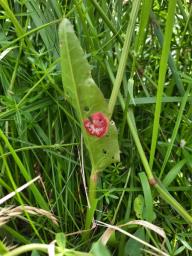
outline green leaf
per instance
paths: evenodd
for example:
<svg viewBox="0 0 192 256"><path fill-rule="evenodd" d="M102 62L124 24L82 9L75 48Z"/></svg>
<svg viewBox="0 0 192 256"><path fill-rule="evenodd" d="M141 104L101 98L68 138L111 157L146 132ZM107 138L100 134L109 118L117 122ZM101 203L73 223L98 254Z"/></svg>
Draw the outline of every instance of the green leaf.
<svg viewBox="0 0 192 256"><path fill-rule="evenodd" d="M136 215L138 219L142 219L143 217L144 201L144 199L143 194L142 196L141 194L137 196L134 201L134 210Z"/></svg>
<svg viewBox="0 0 192 256"><path fill-rule="evenodd" d="M135 106L136 104L134 98L133 91L134 87L133 89L134 83L134 81L131 77L128 81L128 90L130 97L131 101Z"/></svg>
<svg viewBox="0 0 192 256"><path fill-rule="evenodd" d="M140 178L144 195L145 203L145 205L143 213L143 218L150 222L154 220L156 217L156 215L153 209L153 200L150 186L149 185L148 179L145 173L144 172L140 172L139 174L139 178Z"/></svg>
<svg viewBox="0 0 192 256"><path fill-rule="evenodd" d="M94 256L102 256L100 255L105 256L109 256L111 255L108 249L99 241L95 243L94 242L91 250L91 252L92 252Z"/></svg>
<svg viewBox="0 0 192 256"><path fill-rule="evenodd" d="M143 255L143 253L141 249L143 248L143 245L134 239L132 238L130 238L127 242L125 246L125 248L124 255L131 256L139 256ZM145 240L145 233L143 228L139 228L134 234L134 236L143 240Z"/></svg>
<svg viewBox="0 0 192 256"><path fill-rule="evenodd" d="M187 166L191 169L192 169L192 154L186 150L184 149L183 148L182 152L186 161Z"/></svg>
<svg viewBox="0 0 192 256"><path fill-rule="evenodd" d="M184 159L175 164L173 168L169 171L163 180L163 184L167 187L170 185L177 176L181 170L184 165L186 164L186 160Z"/></svg>
<svg viewBox="0 0 192 256"><path fill-rule="evenodd" d="M66 246L66 238L64 234L65 233L57 233L56 236L56 240L57 244L60 248L60 249L64 250Z"/></svg>
<svg viewBox="0 0 192 256"><path fill-rule="evenodd" d="M8 252L8 250L5 245L1 240L0 242L0 255L2 255L7 252Z"/></svg>
<svg viewBox="0 0 192 256"><path fill-rule="evenodd" d="M78 39L76 36L72 25L68 19L63 19L59 27L60 49L61 60L62 78L64 89L64 94L66 99L74 108L80 122L86 146L89 152L93 170L100 171L112 163L119 161L119 151L117 130L113 121L110 122L108 133L104 136L99 138L88 134L83 125L83 120L87 119L93 114L97 112L103 113L106 117L110 117L108 109L108 105L102 93L95 83L91 75L91 70L88 62L81 47Z"/></svg>
<svg viewBox="0 0 192 256"><path fill-rule="evenodd" d="M31 252L31 256L40 256L39 252L36 250L34 250Z"/></svg>

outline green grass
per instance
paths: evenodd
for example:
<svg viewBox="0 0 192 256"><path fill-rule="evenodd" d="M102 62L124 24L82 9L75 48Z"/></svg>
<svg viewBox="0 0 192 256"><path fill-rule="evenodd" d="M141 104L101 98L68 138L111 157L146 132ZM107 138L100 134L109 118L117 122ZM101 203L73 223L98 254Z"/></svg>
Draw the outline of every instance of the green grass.
<svg viewBox="0 0 192 256"><path fill-rule="evenodd" d="M187 0L169 1L149 1L145 0L125 1L46 1L31 0L21 1L10 1L0 0L0 108L0 199L40 175L39 179L1 204L0 215L0 255L12 256L21 254L28 255L43 255L52 249L58 255L116 255L120 256L159 255L184 255L188 256L192 254L192 187L191 183L192 171L192 144L191 125L192 115L191 74L192 9ZM108 166L98 174L96 188L90 183L92 170L90 154L81 138L81 123L77 117L78 110L66 98L62 83L62 76L67 75L61 72L58 27L63 17L69 18L92 69L92 76L107 100L109 112L117 127L121 161ZM18 206L19 211L3 213L10 205ZM86 191L94 205L89 212ZM54 214L58 221L58 225L50 219L48 213ZM142 220L147 222L124 225L133 220ZM35 216L26 206L32 206L37 211ZM162 228L166 237L158 234L158 227ZM155 231L151 229L150 223L155 225ZM49 244L56 239L55 247ZM93 215L95 222L92 228ZM112 224L115 231L110 230ZM137 239L142 239L146 244Z"/></svg>

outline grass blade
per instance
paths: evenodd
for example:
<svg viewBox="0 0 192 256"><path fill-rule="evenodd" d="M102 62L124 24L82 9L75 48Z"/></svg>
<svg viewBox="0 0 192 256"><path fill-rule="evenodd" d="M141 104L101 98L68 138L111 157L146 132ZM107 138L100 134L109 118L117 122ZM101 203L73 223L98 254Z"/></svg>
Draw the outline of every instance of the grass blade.
<svg viewBox="0 0 192 256"><path fill-rule="evenodd" d="M159 76L157 94L157 101L156 105L155 112L153 127L152 139L149 164L152 170L155 153L157 141L158 136L159 124L161 109L163 92L165 80L165 77L167 69L167 63L170 50L171 41L174 19L176 4L176 0L174 0L169 2L167 17L165 32L164 42L160 61Z"/></svg>

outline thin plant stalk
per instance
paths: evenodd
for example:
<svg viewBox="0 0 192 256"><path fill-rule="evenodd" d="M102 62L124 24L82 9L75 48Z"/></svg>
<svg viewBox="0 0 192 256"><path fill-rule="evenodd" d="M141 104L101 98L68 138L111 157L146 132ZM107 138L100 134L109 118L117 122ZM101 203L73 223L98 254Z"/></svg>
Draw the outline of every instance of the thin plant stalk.
<svg viewBox="0 0 192 256"><path fill-rule="evenodd" d="M85 224L85 230L87 230L88 231L84 234L84 238L87 238L89 233L90 232L88 232L91 226L91 222L92 224L94 221L94 215L97 204L96 192L98 176L97 172L93 171L92 172L90 176L89 185L89 191L88 196L90 205L87 210Z"/></svg>
<svg viewBox="0 0 192 256"><path fill-rule="evenodd" d="M29 244L21 246L11 251L4 254L4 256L15 256L26 253L27 252L35 250L40 251L46 253L47 253L50 245L44 244L35 243L33 244Z"/></svg>
<svg viewBox="0 0 192 256"><path fill-rule="evenodd" d="M134 32L135 25L138 14L139 9L140 5L140 0L137 0L133 2L133 6L131 11L129 24L128 25L126 33L125 40L122 51L116 77L111 95L109 100L109 104L108 106L110 114L112 115L116 102L123 77L126 65L132 39Z"/></svg>
<svg viewBox="0 0 192 256"><path fill-rule="evenodd" d="M154 119L152 136L151 143L150 157L149 164L152 170L155 154L157 141L159 128L160 115L161 111L163 93L165 80L166 73L167 69L167 65L170 49L172 34L173 27L174 23L175 10L176 6L176 0L171 0L173 1L169 1L167 19L166 24L164 41L163 46L162 53L160 61L159 76L157 94L157 101L155 109L155 114Z"/></svg>

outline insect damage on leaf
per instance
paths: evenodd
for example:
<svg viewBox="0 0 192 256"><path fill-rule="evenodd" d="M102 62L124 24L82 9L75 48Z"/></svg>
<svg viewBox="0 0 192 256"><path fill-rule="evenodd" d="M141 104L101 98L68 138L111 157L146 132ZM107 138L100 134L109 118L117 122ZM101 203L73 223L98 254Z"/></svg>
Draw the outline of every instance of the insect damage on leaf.
<svg viewBox="0 0 192 256"><path fill-rule="evenodd" d="M97 113L92 114L89 118L84 120L84 126L86 130L90 135L98 137L102 137L106 135L109 129L109 120L104 114L100 112L95 112Z"/></svg>

